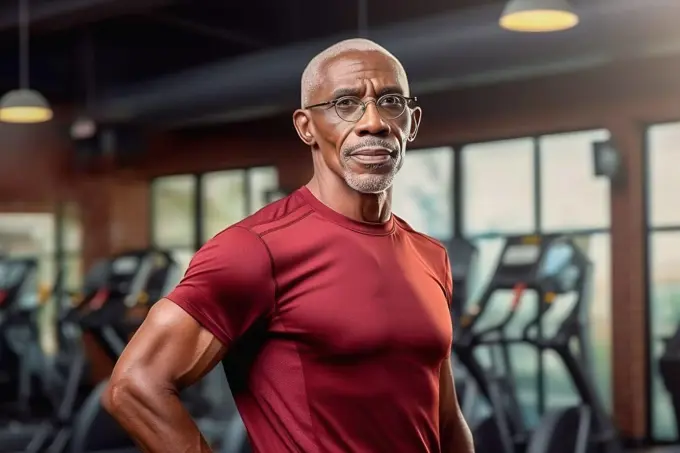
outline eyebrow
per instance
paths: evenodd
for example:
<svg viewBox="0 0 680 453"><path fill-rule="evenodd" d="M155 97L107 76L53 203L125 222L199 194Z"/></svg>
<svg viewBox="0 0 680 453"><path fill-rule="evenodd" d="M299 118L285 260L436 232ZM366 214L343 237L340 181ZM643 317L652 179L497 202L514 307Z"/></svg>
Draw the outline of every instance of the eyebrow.
<svg viewBox="0 0 680 453"><path fill-rule="evenodd" d="M363 91L359 88L342 87L344 88L339 88L333 91L333 98L336 99L341 97L348 96L361 97ZM396 85L388 86L381 88L377 94L378 97L382 96L386 94L403 94L403 89Z"/></svg>

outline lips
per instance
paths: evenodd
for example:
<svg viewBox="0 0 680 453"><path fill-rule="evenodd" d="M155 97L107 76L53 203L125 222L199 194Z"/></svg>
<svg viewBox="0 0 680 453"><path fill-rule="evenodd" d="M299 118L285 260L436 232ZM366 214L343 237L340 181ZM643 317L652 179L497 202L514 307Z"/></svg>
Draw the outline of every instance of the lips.
<svg viewBox="0 0 680 453"><path fill-rule="evenodd" d="M364 148L355 151L351 153L351 156L365 156L369 157L388 156L392 156L394 151L384 148Z"/></svg>
<svg viewBox="0 0 680 453"><path fill-rule="evenodd" d="M351 153L350 158L356 162L365 165L373 166L376 165L384 165L392 161L395 153L389 149L383 148L362 148Z"/></svg>

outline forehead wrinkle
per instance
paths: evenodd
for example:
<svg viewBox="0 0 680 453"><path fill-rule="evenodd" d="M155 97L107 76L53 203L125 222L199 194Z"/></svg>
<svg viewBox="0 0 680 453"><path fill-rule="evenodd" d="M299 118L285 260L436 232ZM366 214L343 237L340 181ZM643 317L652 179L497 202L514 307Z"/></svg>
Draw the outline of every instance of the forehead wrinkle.
<svg viewBox="0 0 680 453"><path fill-rule="evenodd" d="M320 88L323 83L327 65L340 55L354 51L363 52L377 52L391 59L394 64L398 74L399 81L404 83L405 88L409 85L405 70L397 58L384 48L376 43L366 39L357 38L342 41L326 49L315 56L306 67L301 78L301 107L303 108L310 104L314 92Z"/></svg>

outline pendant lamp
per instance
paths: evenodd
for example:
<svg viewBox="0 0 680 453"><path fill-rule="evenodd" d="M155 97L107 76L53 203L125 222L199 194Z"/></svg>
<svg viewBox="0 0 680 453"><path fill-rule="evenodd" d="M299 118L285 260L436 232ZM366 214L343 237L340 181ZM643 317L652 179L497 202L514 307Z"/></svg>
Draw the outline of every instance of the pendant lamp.
<svg viewBox="0 0 680 453"><path fill-rule="evenodd" d="M28 0L19 0L19 6L20 76L20 88L9 92L0 99L0 121L11 123L39 123L51 120L53 116L53 112L47 100L38 92L29 88L29 25Z"/></svg>
<svg viewBox="0 0 680 453"><path fill-rule="evenodd" d="M552 32L566 30L575 27L579 22L579 18L567 0L509 0L505 8L499 21L499 25L503 28L511 31L522 32Z"/></svg>

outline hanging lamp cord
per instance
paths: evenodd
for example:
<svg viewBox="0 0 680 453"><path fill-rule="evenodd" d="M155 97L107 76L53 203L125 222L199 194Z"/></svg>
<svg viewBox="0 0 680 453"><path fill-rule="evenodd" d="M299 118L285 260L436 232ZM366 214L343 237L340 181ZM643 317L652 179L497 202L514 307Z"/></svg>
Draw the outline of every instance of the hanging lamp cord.
<svg viewBox="0 0 680 453"><path fill-rule="evenodd" d="M368 8L366 0L358 0L358 33L360 38L368 38Z"/></svg>
<svg viewBox="0 0 680 453"><path fill-rule="evenodd" d="M21 89L29 89L29 9L28 0L19 0L19 52L20 74L19 84Z"/></svg>

